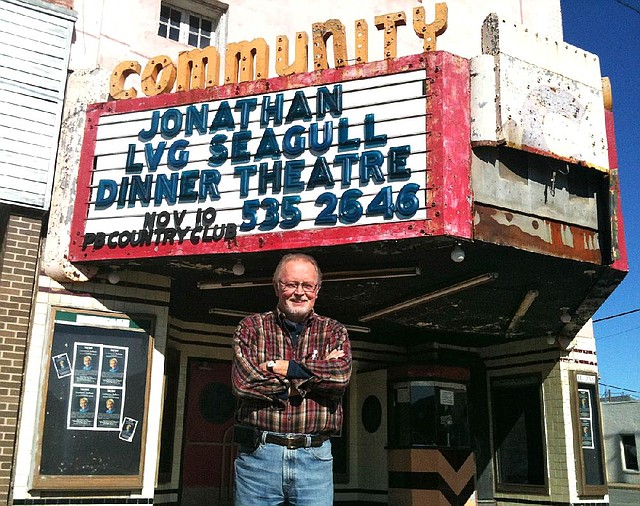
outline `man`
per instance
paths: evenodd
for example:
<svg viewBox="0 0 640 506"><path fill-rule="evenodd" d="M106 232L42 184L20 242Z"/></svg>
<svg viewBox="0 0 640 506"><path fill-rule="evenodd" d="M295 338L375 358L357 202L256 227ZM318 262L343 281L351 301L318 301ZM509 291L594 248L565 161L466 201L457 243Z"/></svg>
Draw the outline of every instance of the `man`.
<svg viewBox="0 0 640 506"><path fill-rule="evenodd" d="M93 369L92 359L89 355L83 357L83 365L82 370L85 371L89 371Z"/></svg>
<svg viewBox="0 0 640 506"><path fill-rule="evenodd" d="M351 347L345 327L333 319L317 315L313 310L321 285L321 272L313 257L301 254L288 254L282 258L274 273L273 284L278 300L277 310L249 316L241 321L234 335L234 353L232 373L233 392L239 400L237 413L236 440L240 446L235 465L236 481L235 506L280 505L287 503L293 506L329 506L333 504L332 458L330 436L341 428L342 420L341 398L349 383L351 371Z"/></svg>
<svg viewBox="0 0 640 506"><path fill-rule="evenodd" d="M85 413L89 412L89 405L88 398L82 396L79 400L79 405L80 407L79 412L81 413Z"/></svg>

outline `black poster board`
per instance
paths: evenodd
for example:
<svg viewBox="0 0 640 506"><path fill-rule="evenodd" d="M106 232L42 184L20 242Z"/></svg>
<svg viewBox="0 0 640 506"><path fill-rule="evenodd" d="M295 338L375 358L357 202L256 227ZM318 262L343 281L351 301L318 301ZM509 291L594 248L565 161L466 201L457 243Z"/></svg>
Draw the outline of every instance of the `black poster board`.
<svg viewBox="0 0 640 506"><path fill-rule="evenodd" d="M53 309L50 355L44 391L45 399L40 419L41 435L34 478L34 489L121 489L137 490L142 487L143 453L152 343L151 331L152 319L147 317L133 319L120 314L79 312L61 309Z"/></svg>

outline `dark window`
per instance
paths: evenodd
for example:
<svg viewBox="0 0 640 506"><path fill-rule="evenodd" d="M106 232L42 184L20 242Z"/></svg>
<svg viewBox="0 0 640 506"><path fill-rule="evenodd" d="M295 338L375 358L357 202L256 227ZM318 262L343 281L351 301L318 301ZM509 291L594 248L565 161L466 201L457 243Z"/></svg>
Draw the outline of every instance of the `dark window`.
<svg viewBox="0 0 640 506"><path fill-rule="evenodd" d="M162 2L158 28L158 35L162 37L200 48L204 48L210 45L212 40L212 36L217 28L219 17L214 19L208 19L187 11L173 7ZM214 14L219 12L215 9Z"/></svg>
<svg viewBox="0 0 640 506"><path fill-rule="evenodd" d="M620 435L623 453L623 464L625 470L634 471L639 471L638 461L637 456L637 448L636 444L635 435L631 434Z"/></svg>
<svg viewBox="0 0 640 506"><path fill-rule="evenodd" d="M394 448L404 448L425 446L442 447L469 447L469 434L467 404L467 395L465 386L431 381L394 382L389 392L390 397L389 424L389 445Z"/></svg>
<svg viewBox="0 0 640 506"><path fill-rule="evenodd" d="M492 398L495 454L497 470L497 481L499 485L545 486L544 443L540 380L536 377L514 377L495 380L492 384Z"/></svg>
<svg viewBox="0 0 640 506"><path fill-rule="evenodd" d="M177 407L178 389L180 365L180 354L174 349L168 348L166 352L165 363L165 382L166 386L161 433L161 442L159 468L159 474L158 479L159 483L169 483L171 480L171 474L173 463L173 455L175 440L175 433L177 413Z"/></svg>
<svg viewBox="0 0 640 506"><path fill-rule="evenodd" d="M182 15L180 11L162 3L159 24L158 35L175 41L179 40L181 20Z"/></svg>

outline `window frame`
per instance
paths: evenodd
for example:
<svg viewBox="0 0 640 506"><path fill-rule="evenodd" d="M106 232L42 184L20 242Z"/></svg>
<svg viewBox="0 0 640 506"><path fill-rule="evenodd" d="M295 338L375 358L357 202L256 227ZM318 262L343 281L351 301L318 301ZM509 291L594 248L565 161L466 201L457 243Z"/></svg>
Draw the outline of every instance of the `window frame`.
<svg viewBox="0 0 640 506"><path fill-rule="evenodd" d="M605 462L604 441L604 433L602 425L602 415L599 401L598 378L596 372L570 371L570 393L574 449L578 494L580 498L591 497L600 498L605 496L608 492L607 478ZM587 390L592 391L591 402L592 433L593 443L592 447L583 445L581 419L585 418L580 411L580 399L579 390ZM585 451L595 451L599 459L599 466L598 470L601 474L603 483L599 484L588 483L588 478L585 466L587 459L593 467L593 456L585 457Z"/></svg>
<svg viewBox="0 0 640 506"><path fill-rule="evenodd" d="M623 471L627 473L640 474L640 463L638 459L637 451L638 447L636 437L634 433L620 433L619 435L620 451L622 467ZM634 447L636 451L636 467L631 469L628 465L625 448L624 437L632 438Z"/></svg>
<svg viewBox="0 0 640 506"><path fill-rule="evenodd" d="M156 35L166 40L181 44L190 47L202 49L206 47L213 46L219 51L224 44L226 36L226 22L228 10L228 5L216 0L163 0L159 6L156 26L157 30ZM209 43L204 46L189 44L191 33L190 15L196 17L199 21L200 28L203 20L210 22L212 26L209 35ZM167 35L164 36L159 33L161 25L161 14L163 6L180 13L179 31L178 40L175 40L169 37L169 32L171 25L167 23ZM197 34L199 44L201 35L199 30Z"/></svg>
<svg viewBox="0 0 640 506"><path fill-rule="evenodd" d="M148 410L151 388L151 376L155 338L156 317L152 314L129 314L60 306L51 306L49 315L48 334L45 348L47 357L39 411L38 430L40 436L35 455L32 488L37 491L74 490L83 491L110 490L136 491L142 489L145 465L147 437L149 421ZM53 429L47 432L48 416L65 420L69 397L60 397L60 391L70 391L71 371L66 382L52 381L57 375L57 367L52 366L52 359L57 355L55 350L76 349L69 346L84 341L90 346L109 346L128 347L128 340L137 348L137 361L131 361L132 347L127 350L129 365L136 363L143 370L136 372L129 369L124 373L127 383L127 402L137 404L143 415L134 419L137 423L130 448L123 450L131 453L136 469L126 472L119 468L109 467L101 474L85 474L81 468L68 470L56 469L55 474L43 471L43 463L52 452L56 459L62 452L69 457L69 462L76 462L76 455L83 455L86 461L88 454L81 438L55 422L48 426ZM92 449L109 448L108 433L87 428L88 433L84 437L91 442ZM137 374L139 380L136 394L132 389L131 374ZM94 383L87 383L88 388L103 389L100 378ZM100 443L95 440L105 434ZM73 363L67 356L67 363ZM118 436L123 436L121 428ZM144 364L140 358L146 358ZM50 444L55 440L57 444Z"/></svg>
<svg viewBox="0 0 640 506"><path fill-rule="evenodd" d="M549 495L549 485L545 417L544 394L543 383L541 373L532 373L504 376L495 376L490 379L489 386L491 405L490 409L491 423L491 440L493 460L495 488L497 492L520 493L535 495ZM539 411L539 435L542 446L542 453L539 458L542 465L541 473L544 482L540 484L503 482L501 478L501 467L500 446L496 440L498 429L496 411L496 389L505 389L510 388L505 383L512 380L515 384L511 389L516 390L518 386L536 386ZM504 386L498 384L505 382ZM530 462L532 459L527 455Z"/></svg>

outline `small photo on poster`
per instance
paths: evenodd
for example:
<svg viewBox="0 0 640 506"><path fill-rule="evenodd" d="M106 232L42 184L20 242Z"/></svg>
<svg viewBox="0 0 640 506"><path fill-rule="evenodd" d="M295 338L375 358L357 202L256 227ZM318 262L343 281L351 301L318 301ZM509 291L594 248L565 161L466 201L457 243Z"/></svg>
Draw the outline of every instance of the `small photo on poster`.
<svg viewBox="0 0 640 506"><path fill-rule="evenodd" d="M57 355L52 358L58 379L61 379L72 375L71 366L67 352L61 354Z"/></svg>
<svg viewBox="0 0 640 506"><path fill-rule="evenodd" d="M124 375L126 370L127 360L127 349L119 347L104 347L103 350L101 381L101 385L117 386L122 387L124 382Z"/></svg>
<svg viewBox="0 0 640 506"><path fill-rule="evenodd" d="M75 348L74 365L74 383L89 384L97 384L98 376L98 371L100 364L100 346L85 344L76 344Z"/></svg>
<svg viewBox="0 0 640 506"><path fill-rule="evenodd" d="M119 436L119 439L129 442L133 440L135 433L138 421L128 417L125 417Z"/></svg>
<svg viewBox="0 0 640 506"><path fill-rule="evenodd" d="M88 387L73 387L71 395L69 409L68 428L93 428L96 408L96 389Z"/></svg>
<svg viewBox="0 0 640 506"><path fill-rule="evenodd" d="M119 429L123 402L121 389L101 389L100 391L98 405L97 427L102 428Z"/></svg>

